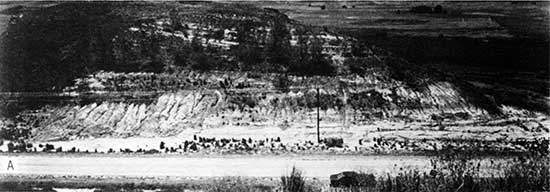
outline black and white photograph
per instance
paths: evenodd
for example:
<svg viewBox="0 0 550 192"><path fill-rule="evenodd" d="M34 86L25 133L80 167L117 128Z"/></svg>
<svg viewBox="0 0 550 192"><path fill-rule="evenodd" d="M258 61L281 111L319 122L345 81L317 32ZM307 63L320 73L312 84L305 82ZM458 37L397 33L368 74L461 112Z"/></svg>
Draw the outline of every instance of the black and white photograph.
<svg viewBox="0 0 550 192"><path fill-rule="evenodd" d="M550 192L550 1L518 0L228 0L41 1L0 0L0 191L35 192L347 192Z"/></svg>

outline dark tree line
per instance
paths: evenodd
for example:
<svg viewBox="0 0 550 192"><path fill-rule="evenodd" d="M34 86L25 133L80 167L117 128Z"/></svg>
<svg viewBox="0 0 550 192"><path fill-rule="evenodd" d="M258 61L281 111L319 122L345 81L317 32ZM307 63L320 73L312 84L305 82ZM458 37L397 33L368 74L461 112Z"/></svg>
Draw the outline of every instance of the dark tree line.
<svg viewBox="0 0 550 192"><path fill-rule="evenodd" d="M48 91L52 88L59 89L71 83L74 78L97 70L111 67L113 56L110 52L113 47L111 40L127 26L118 15L113 15L107 4L81 5L69 3L30 13L25 13L22 18L13 19L13 23L8 26L2 37L2 42L0 62L2 66L2 79L0 88L4 90L19 91Z"/></svg>
<svg viewBox="0 0 550 192"><path fill-rule="evenodd" d="M229 70L269 72L303 75L335 75L335 69L322 51L323 40L317 38L311 27L300 27L300 39L297 46L290 46L290 23L287 17L281 14L258 9L267 12L261 16L264 21L246 19L233 23L237 30L237 39L238 45L226 50L203 44L204 39L222 40L223 30L214 30L208 35L193 38L191 42L187 42L178 37L162 34L155 27L155 22L160 18L168 18L173 22L163 30L172 32L187 29L181 20L185 19L174 9L159 6L157 18L146 18L133 14L140 7L125 3L95 2L97 3L65 3L38 11L25 12L23 17L14 19L3 34L0 44L0 90L5 91L59 91L72 84L74 79L102 70L120 72L175 72L182 69L203 70ZM259 27L271 28L271 32L259 31ZM231 10L231 6L223 9ZM138 29L130 32L130 28Z"/></svg>

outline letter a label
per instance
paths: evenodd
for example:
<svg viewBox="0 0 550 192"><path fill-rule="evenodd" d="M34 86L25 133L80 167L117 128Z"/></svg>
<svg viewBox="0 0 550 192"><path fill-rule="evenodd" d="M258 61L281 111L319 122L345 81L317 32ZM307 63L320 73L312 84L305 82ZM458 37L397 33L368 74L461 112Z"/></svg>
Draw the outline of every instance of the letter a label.
<svg viewBox="0 0 550 192"><path fill-rule="evenodd" d="M14 170L13 164L11 160L9 160L7 168L7 170L11 170L9 169Z"/></svg>

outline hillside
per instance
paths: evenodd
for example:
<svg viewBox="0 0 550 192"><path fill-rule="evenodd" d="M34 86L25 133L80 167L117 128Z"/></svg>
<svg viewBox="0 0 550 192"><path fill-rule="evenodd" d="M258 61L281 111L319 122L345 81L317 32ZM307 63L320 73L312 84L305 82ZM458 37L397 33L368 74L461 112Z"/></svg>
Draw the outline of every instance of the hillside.
<svg viewBox="0 0 550 192"><path fill-rule="evenodd" d="M546 114L512 105L504 105L492 96L478 93L476 88L452 75L419 67L375 46L367 45L347 36L323 28L304 25L289 18L275 9L261 9L250 5L211 3L94 2L90 3L63 3L37 9L19 9L9 12L12 16L7 29L2 35L0 64L1 90L9 93L3 94L2 111L5 119L1 126L9 128L22 127L29 130L28 139L36 141L66 140L96 138L155 137L190 137L190 131L220 130L228 137L250 134L260 138L276 131L288 140L314 137L310 133L317 121L316 110L319 105L322 125L328 135L345 137L346 142L369 136L369 132L384 129L408 130L411 126L437 138L487 140L476 132L461 135L453 134L457 129L441 135L423 131L436 127L484 126L527 131L513 134L506 132L494 137L511 140L524 137L536 137L547 132ZM548 99L535 95L530 102L544 112L548 105ZM507 128L498 127L492 120L503 118ZM426 135L403 133L402 137L417 139ZM524 123L534 121L537 126L525 128ZM12 92L41 92L34 95L17 94ZM387 133L374 133L379 136Z"/></svg>
<svg viewBox="0 0 550 192"><path fill-rule="evenodd" d="M1 88L5 91L58 91L71 84L74 79L101 70L120 72L170 72L188 68L195 70L224 70L278 72L285 72L309 75L320 74L335 74L336 70L327 63L328 56L321 52L321 44L328 43L335 45L335 49L347 48L338 44L345 40L332 36L327 39L313 38L313 35L322 35L322 31L293 24L286 16L274 10L265 10L246 5L210 4L203 4L98 2L85 4L77 3L64 3L34 11L23 11L12 18L3 36L2 45L3 80ZM314 62L325 63L324 68L312 69L307 66ZM299 35L304 39L293 39ZM328 39L332 42L320 42Z"/></svg>

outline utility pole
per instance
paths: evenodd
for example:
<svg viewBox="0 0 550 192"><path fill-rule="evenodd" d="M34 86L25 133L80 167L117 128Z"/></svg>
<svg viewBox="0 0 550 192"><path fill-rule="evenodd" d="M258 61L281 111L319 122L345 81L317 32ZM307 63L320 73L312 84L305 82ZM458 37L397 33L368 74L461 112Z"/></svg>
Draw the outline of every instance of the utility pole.
<svg viewBox="0 0 550 192"><path fill-rule="evenodd" d="M320 113L319 115L320 102L319 89L317 86L317 137L318 143L321 143L320 134Z"/></svg>

